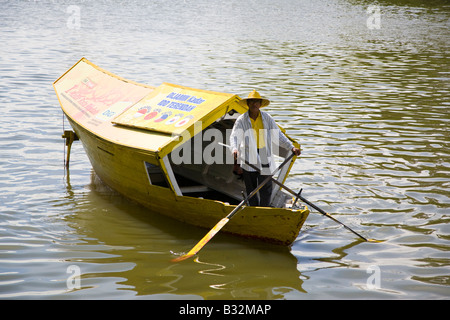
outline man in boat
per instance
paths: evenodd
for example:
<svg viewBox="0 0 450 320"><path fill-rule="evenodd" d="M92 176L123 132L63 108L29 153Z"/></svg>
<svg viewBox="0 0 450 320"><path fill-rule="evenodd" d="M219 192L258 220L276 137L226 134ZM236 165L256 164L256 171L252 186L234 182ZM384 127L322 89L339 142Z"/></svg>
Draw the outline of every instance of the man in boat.
<svg viewBox="0 0 450 320"><path fill-rule="evenodd" d="M247 194L249 194L264 180L265 176L272 174L276 167L272 157L272 143L274 142L279 146L288 150L292 150L295 155L299 156L301 152L299 148L296 148L288 138L281 131L272 117L266 112L259 109L265 107L271 102L268 99L262 98L256 90L253 90L246 99L242 99L239 103L248 107L248 112L239 116L234 125L230 138L230 143L233 154L235 160L234 173L243 176ZM272 191L272 181L268 181L259 191L258 194L249 199L250 206L259 206L268 207L270 203ZM259 170L258 171L247 164L255 165ZM236 162L239 157L240 165Z"/></svg>

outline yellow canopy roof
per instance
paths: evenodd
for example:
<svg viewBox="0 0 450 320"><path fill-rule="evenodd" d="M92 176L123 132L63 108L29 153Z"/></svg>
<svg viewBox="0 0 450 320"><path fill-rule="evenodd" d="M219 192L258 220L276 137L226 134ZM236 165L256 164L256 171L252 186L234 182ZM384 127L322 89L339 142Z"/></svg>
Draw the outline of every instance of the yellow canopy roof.
<svg viewBox="0 0 450 320"><path fill-rule="evenodd" d="M188 132L193 136L194 127L204 129L227 112L233 109L240 113L246 112L244 108L237 103L240 99L237 95L196 89L165 83L156 88L127 80L111 73L82 58L56 81L53 85L64 113L73 121L102 138L123 145L159 153L163 156L171 152L173 147L179 143L178 136Z"/></svg>

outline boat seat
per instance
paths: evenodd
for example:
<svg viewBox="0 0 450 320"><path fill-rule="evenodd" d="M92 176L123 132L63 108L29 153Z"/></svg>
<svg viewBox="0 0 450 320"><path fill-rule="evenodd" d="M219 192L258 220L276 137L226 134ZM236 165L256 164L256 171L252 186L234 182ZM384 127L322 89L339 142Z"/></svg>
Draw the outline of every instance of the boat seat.
<svg viewBox="0 0 450 320"><path fill-rule="evenodd" d="M206 192L211 191L211 189L206 186L202 185L199 185L195 186L189 186L181 187L180 189L183 194L187 193L191 193Z"/></svg>

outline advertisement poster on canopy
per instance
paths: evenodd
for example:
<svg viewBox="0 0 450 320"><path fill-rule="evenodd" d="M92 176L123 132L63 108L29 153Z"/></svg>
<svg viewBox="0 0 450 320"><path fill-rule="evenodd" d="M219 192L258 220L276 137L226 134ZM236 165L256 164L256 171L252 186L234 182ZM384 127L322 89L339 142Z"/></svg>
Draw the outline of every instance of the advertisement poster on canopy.
<svg viewBox="0 0 450 320"><path fill-rule="evenodd" d="M234 97L234 95L195 89L164 83L112 121L112 123L172 134L180 134L196 122L205 118L212 112Z"/></svg>
<svg viewBox="0 0 450 320"><path fill-rule="evenodd" d="M101 69L83 58L78 62L66 73L53 83L64 111L73 119L84 126L90 129L108 128L112 119L141 99L154 89L151 87L142 85L127 81L121 78Z"/></svg>

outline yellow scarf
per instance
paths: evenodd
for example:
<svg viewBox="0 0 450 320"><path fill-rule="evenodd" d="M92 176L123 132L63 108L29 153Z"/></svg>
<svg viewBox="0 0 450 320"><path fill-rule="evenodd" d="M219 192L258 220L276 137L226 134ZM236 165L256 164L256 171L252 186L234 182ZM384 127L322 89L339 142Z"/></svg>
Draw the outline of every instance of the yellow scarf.
<svg viewBox="0 0 450 320"><path fill-rule="evenodd" d="M260 149L265 147L264 130L263 132L264 127L261 114L260 112L256 120L254 120L250 117L251 122L254 136L257 143L257 148Z"/></svg>

